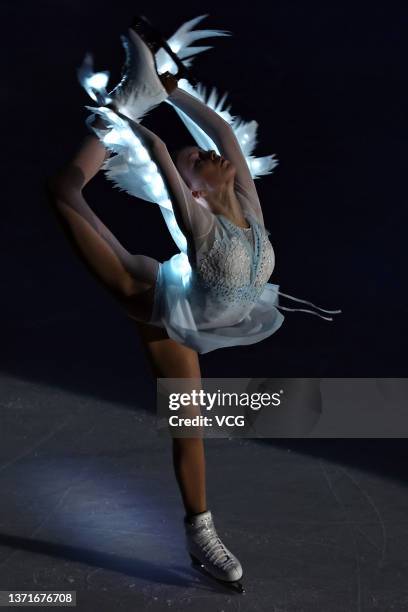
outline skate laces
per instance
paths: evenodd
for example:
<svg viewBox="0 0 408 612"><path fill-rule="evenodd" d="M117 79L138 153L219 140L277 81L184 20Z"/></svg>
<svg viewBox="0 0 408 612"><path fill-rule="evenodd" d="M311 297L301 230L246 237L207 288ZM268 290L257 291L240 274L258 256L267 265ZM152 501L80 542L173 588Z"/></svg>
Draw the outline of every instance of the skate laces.
<svg viewBox="0 0 408 612"><path fill-rule="evenodd" d="M229 565L235 565L235 562L231 555L216 532L214 528L204 526L200 531L199 537L197 539L197 543L200 545L203 552L210 562L220 566L225 569Z"/></svg>

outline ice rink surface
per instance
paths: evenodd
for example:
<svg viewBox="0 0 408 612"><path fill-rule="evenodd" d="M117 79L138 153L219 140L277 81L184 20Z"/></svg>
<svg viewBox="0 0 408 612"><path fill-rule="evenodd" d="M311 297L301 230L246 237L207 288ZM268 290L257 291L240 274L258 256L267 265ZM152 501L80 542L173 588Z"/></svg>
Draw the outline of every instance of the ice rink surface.
<svg viewBox="0 0 408 612"><path fill-rule="evenodd" d="M184 547L182 520L183 510L171 463L171 439L157 436L153 406L154 394L140 382L134 385L135 405L105 400L3 375L1 379L2 398L0 489L3 493L0 509L0 590L76 590L78 611L104 610L193 610L199 612L230 610L289 612L401 612L408 607L406 576L408 572L406 462L403 440L206 440L209 507L220 535L243 564L245 595L236 594L199 575L192 567Z"/></svg>

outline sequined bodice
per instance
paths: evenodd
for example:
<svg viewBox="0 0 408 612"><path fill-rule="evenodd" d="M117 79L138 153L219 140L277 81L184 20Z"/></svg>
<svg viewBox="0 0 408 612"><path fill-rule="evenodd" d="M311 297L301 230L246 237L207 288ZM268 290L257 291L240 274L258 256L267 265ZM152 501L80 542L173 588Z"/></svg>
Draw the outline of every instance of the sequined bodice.
<svg viewBox="0 0 408 612"><path fill-rule="evenodd" d="M275 263L274 251L268 236L269 232L258 224L255 232L254 226L256 222L252 219L251 228L239 228L224 217L224 226L228 231L220 233L215 239L211 247L198 263L197 272L202 284L208 288L219 297L231 302L255 300L272 274Z"/></svg>

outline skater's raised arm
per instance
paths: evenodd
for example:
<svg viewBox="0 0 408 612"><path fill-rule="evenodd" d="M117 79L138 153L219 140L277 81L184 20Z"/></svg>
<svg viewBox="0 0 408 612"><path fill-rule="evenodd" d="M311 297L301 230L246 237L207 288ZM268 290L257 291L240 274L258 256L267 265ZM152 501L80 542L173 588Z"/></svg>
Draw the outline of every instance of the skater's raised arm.
<svg viewBox="0 0 408 612"><path fill-rule="evenodd" d="M172 159L164 141L145 126L115 111L120 116L127 121L148 151L150 156L158 167L170 198L177 223L189 244L198 250L214 224L214 215L210 209L206 208L195 199L187 185L181 176Z"/></svg>
<svg viewBox="0 0 408 612"><path fill-rule="evenodd" d="M235 183L234 187L243 207L253 213L263 225L264 221L259 197L244 154L231 126L215 111L195 97L177 86L168 97L169 101L189 116L214 142L218 148L221 155L230 161L236 167Z"/></svg>

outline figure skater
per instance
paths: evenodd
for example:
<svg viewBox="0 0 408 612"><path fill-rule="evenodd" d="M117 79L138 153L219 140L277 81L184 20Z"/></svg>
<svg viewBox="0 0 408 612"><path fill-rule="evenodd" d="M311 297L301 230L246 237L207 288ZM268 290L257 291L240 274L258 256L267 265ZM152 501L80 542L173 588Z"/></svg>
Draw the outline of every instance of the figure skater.
<svg viewBox="0 0 408 612"><path fill-rule="evenodd" d="M169 51L178 68L177 74L157 72L155 54L167 46L144 18L138 18L128 31L126 72L118 86L107 96L93 97L103 105L95 109L89 126L95 133L87 136L72 159L48 181L49 200L72 246L87 267L136 324L155 377L201 379L198 354L224 347L256 343L273 334L285 319L277 307L292 310L278 305L278 286L267 282L274 270L274 251L265 226L260 202L246 158L231 126L215 111L179 86L178 81L189 75L179 57ZM84 189L97 172L111 161L108 145L109 121L118 121L135 135L159 170L174 217L165 217L171 232L177 226L185 239L185 250L164 263L146 255L129 253L88 206L83 194ZM203 567L211 576L242 591L241 579L243 572L240 562L218 536L206 499L204 440L198 438L173 438L173 463L185 510L184 523L187 548L193 562ZM168 102L197 125L215 143L217 150L187 145L171 156L162 139L140 123L140 117L163 101ZM138 180L134 173L129 176L130 158L128 154L128 177L122 176L122 181ZM118 164L115 171L118 184L123 165Z"/></svg>

